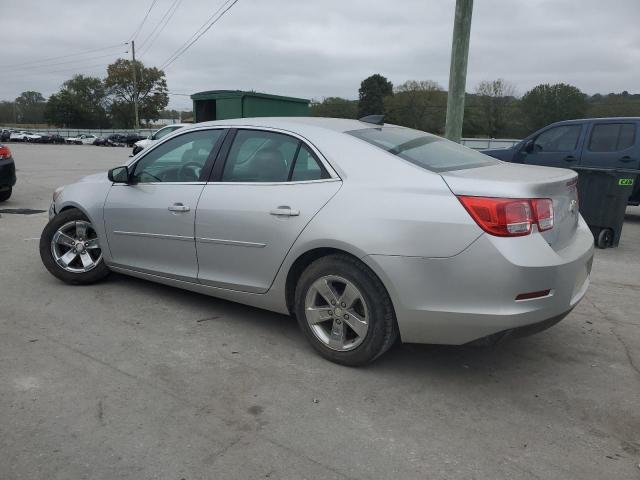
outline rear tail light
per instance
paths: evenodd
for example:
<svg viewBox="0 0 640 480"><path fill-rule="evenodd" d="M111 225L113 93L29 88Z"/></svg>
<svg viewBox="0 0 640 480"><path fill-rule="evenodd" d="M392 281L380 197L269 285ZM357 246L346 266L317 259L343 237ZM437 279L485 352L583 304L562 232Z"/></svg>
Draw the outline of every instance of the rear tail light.
<svg viewBox="0 0 640 480"><path fill-rule="evenodd" d="M489 234L505 237L524 236L530 234L535 223L540 231L550 230L553 226L553 203L551 199L520 199L466 196L457 196L461 203L480 227Z"/></svg>
<svg viewBox="0 0 640 480"><path fill-rule="evenodd" d="M11 152L9 148L5 146L1 145L0 146L0 160L10 158L11 156Z"/></svg>
<svg viewBox="0 0 640 480"><path fill-rule="evenodd" d="M533 207L534 215L536 219L539 231L545 231L553 228L554 222L554 218L553 203L551 199L533 199L531 202Z"/></svg>

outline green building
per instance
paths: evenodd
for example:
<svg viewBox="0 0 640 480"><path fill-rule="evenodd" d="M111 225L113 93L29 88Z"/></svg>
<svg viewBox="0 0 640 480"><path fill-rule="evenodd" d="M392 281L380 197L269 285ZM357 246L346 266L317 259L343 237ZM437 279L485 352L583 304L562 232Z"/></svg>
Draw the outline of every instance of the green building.
<svg viewBox="0 0 640 480"><path fill-rule="evenodd" d="M198 122L236 118L275 116L307 116L309 112L309 100L305 99L236 90L214 90L192 94L191 98L193 102L194 122Z"/></svg>

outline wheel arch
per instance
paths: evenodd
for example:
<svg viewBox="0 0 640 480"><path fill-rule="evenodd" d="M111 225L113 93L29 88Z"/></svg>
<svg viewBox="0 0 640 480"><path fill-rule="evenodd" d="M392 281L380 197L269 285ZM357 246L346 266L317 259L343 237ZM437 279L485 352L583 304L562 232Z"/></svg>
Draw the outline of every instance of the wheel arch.
<svg viewBox="0 0 640 480"><path fill-rule="evenodd" d="M294 301L295 297L295 289L302 274L309 265L320 258L334 254L340 254L348 256L358 261L367 267L381 283L387 292L391 301L394 311L397 312L395 291L392 286L388 284L388 279L385 275L381 275L377 266L367 261L367 255L359 256L345 249L334 246L335 247L314 247L298 255L289 268L286 277L284 290L286 306L290 315L295 315Z"/></svg>

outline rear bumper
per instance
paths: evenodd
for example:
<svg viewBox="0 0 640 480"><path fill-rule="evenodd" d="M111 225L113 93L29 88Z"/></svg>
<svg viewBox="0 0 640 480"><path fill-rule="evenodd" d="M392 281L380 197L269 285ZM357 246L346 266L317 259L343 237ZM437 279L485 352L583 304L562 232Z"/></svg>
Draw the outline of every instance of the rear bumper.
<svg viewBox="0 0 640 480"><path fill-rule="evenodd" d="M426 258L371 255L363 258L383 280L393 300L401 336L403 342L449 344L463 344L499 333L516 329L522 333L525 327L545 322L560 321L582 299L588 287L593 253L593 236L581 218L573 241L562 250L554 251L539 233L517 238L501 238L483 235L460 254L447 258ZM550 289L550 294L542 298L516 301L516 295Z"/></svg>
<svg viewBox="0 0 640 480"><path fill-rule="evenodd" d="M0 190L6 189L12 187L16 182L15 166L14 162L12 158L0 160Z"/></svg>

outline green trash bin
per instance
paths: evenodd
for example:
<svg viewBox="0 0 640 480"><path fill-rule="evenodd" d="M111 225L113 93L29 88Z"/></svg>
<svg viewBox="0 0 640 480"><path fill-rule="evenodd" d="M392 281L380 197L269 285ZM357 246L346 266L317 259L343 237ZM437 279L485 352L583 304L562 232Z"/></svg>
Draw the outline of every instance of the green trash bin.
<svg viewBox="0 0 640 480"><path fill-rule="evenodd" d="M638 170L588 168L582 167L574 167L578 174L579 211L590 228L594 236L596 246L600 248L617 247L620 241L628 200L633 191L639 174Z"/></svg>

